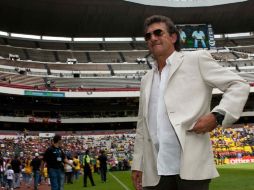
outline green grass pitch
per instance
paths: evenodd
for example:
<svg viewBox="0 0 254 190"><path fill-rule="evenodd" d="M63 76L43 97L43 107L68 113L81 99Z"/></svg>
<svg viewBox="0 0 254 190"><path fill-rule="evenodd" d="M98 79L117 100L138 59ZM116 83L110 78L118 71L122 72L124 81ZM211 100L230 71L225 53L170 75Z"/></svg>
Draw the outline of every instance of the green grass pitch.
<svg viewBox="0 0 254 190"><path fill-rule="evenodd" d="M220 174L220 177L213 179L210 185L210 190L230 190L234 189L243 190L254 190L254 163L250 164L244 164L228 165L218 166L218 170ZM91 190L134 190L132 184L130 174L130 170L125 172L107 172L108 181L105 183L101 183L99 174L93 174L96 185L95 188L91 186L89 179L88 180L88 187L84 188L82 183L83 177L81 175L79 181L74 181L74 184L66 184L64 189L67 190L86 190L84 189Z"/></svg>

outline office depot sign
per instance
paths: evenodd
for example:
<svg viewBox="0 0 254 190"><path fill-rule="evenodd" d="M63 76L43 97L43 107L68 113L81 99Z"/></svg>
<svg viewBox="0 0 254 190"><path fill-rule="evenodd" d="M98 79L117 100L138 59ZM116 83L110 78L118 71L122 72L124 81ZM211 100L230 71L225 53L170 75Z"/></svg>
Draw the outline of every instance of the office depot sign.
<svg viewBox="0 0 254 190"><path fill-rule="evenodd" d="M254 157L250 157L246 158L230 158L229 160L229 164L233 164L244 163L254 163Z"/></svg>

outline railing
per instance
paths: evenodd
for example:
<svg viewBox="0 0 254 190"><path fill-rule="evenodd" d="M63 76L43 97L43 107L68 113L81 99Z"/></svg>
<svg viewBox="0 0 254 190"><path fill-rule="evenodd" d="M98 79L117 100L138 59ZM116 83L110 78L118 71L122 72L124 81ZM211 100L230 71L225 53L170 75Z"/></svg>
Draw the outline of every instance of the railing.
<svg viewBox="0 0 254 190"><path fill-rule="evenodd" d="M116 91L114 92L120 91L118 92L125 91L138 91L141 89L139 88L80 88L61 88L51 87L50 89L45 87L37 86L33 86L18 84L12 84L0 82L0 86L5 87L13 88L35 90L55 91L70 92L68 91L86 92L90 93L95 92L109 92Z"/></svg>

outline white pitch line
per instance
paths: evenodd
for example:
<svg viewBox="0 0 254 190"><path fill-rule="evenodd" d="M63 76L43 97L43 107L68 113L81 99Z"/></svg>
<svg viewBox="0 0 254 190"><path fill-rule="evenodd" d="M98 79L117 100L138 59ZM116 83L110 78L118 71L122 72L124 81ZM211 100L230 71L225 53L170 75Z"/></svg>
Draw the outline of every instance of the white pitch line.
<svg viewBox="0 0 254 190"><path fill-rule="evenodd" d="M110 172L109 173L121 186L126 190L130 190L127 186L114 175Z"/></svg>

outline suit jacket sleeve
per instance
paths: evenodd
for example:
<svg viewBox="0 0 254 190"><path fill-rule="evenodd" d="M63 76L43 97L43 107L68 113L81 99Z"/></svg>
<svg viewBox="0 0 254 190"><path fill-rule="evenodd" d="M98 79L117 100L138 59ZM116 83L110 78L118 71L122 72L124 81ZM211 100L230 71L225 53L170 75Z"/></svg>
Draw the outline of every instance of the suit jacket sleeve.
<svg viewBox="0 0 254 190"><path fill-rule="evenodd" d="M245 104L248 98L250 88L248 83L238 75L220 66L212 57L207 51L199 51L198 53L199 59L199 63L200 69L202 76L206 83L213 88L219 88L223 93L222 98L219 104L211 112L221 112L225 114L225 117L222 124L224 126L228 126L238 120L243 110Z"/></svg>
<svg viewBox="0 0 254 190"><path fill-rule="evenodd" d="M143 171L143 163L142 165L143 159L143 150L142 152L143 146L143 138L144 140L143 133L144 122L143 110L143 106L142 93L143 95L142 84L140 90L139 107L138 118L136 132L134 148L133 159L131 170Z"/></svg>

